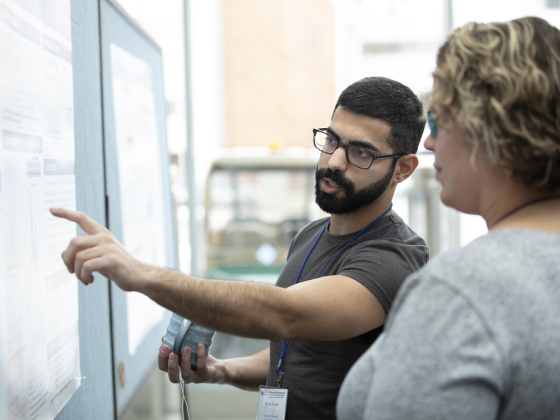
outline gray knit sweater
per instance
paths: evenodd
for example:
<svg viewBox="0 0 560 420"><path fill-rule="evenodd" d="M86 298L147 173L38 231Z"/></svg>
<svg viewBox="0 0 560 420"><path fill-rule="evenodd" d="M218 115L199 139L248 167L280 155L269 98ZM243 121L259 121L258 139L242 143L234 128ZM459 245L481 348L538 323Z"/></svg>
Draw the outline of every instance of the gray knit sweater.
<svg viewBox="0 0 560 420"><path fill-rule="evenodd" d="M357 362L346 377L338 397L337 416L339 420L376 419L485 419L532 420L560 418L560 235L528 230L502 229L478 239L466 247L443 254L407 279L399 292L389 315L384 332L377 341Z"/></svg>

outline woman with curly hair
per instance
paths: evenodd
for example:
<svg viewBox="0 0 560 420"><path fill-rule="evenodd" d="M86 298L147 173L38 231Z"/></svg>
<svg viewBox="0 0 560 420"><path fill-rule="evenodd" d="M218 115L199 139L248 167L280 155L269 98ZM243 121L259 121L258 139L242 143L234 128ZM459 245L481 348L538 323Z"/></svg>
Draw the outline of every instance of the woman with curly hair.
<svg viewBox="0 0 560 420"><path fill-rule="evenodd" d="M454 31L438 52L431 109L428 116L431 132L424 145L435 153L436 178L442 184L441 199L445 204L465 213L481 215L487 222L489 233L465 247L441 255L405 281L388 317L383 334L350 371L339 394L337 411L339 419L560 419L560 31L540 18L529 17L503 23L483 24L470 23Z"/></svg>

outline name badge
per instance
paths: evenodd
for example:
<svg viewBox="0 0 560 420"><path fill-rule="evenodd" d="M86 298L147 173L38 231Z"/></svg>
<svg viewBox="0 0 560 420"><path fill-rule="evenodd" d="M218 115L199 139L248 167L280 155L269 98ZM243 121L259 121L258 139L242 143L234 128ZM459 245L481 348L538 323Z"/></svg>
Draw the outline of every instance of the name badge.
<svg viewBox="0 0 560 420"><path fill-rule="evenodd" d="M258 405L257 420L284 420L286 411L288 391L289 390L280 388L260 386L259 393L259 400Z"/></svg>

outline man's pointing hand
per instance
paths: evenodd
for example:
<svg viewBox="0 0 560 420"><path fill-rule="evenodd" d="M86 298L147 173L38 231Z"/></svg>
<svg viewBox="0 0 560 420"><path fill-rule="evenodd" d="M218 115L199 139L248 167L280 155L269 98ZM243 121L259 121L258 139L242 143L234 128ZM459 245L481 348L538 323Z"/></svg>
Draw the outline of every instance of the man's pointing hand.
<svg viewBox="0 0 560 420"><path fill-rule="evenodd" d="M99 224L82 212L59 208L51 208L50 211L53 215L77 223L88 235L77 237L71 240L67 248L62 254L63 261L70 273L75 273L78 279L87 285L93 282L94 278L92 274L95 270L115 283L125 291L131 291L138 290L142 283L142 275L147 267L138 261L124 249L122 245L109 230Z"/></svg>

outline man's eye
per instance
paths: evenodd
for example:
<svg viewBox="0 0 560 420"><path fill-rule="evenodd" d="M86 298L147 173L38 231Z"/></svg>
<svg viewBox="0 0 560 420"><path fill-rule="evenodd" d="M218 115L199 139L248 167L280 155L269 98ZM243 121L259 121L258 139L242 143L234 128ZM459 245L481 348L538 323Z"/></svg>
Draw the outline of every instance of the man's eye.
<svg viewBox="0 0 560 420"><path fill-rule="evenodd" d="M326 137L325 143L331 145L336 144L336 139L335 139L331 137Z"/></svg>
<svg viewBox="0 0 560 420"><path fill-rule="evenodd" d="M368 157L370 156L368 152L364 149L360 148L356 148L356 152L359 157Z"/></svg>

